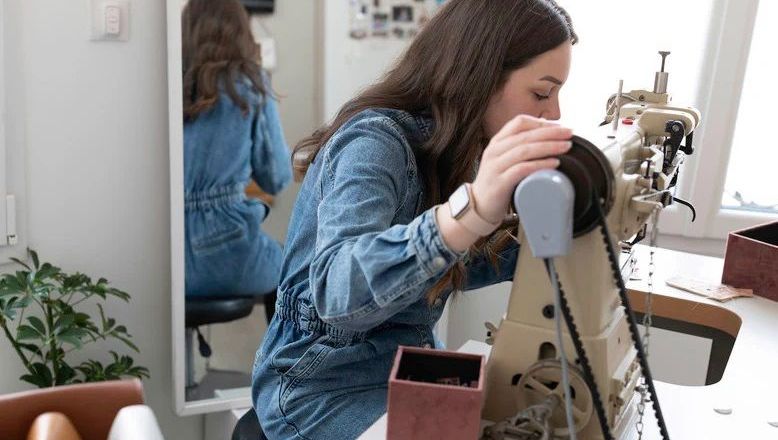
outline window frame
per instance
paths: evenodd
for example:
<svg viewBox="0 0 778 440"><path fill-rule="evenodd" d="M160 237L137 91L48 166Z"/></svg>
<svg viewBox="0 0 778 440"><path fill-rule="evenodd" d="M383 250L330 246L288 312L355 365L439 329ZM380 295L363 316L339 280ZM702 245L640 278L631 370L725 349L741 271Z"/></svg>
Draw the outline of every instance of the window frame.
<svg viewBox="0 0 778 440"><path fill-rule="evenodd" d="M778 214L754 212L722 208L721 203L731 154L739 107L759 4L759 0L716 0L713 5L706 49L697 95L697 101L703 116L703 121L695 134L695 152L686 162L679 182L677 196L692 202L697 211L697 221L690 223L691 216L687 208L676 205L667 208L661 216L660 229L662 233L693 238L725 239L731 231L778 219Z"/></svg>
<svg viewBox="0 0 778 440"><path fill-rule="evenodd" d="M24 89L23 63L21 61L22 54L15 44L20 24L9 18L20 13L14 6L5 0L0 0L0 273L6 271L11 263L10 258L26 259L27 251L26 179L25 140L25 115L23 111L8 113L7 109L23 109ZM8 245L6 195L13 195L15 199L15 213L14 217L16 241L16 245ZM6 83L18 86L9 88Z"/></svg>
<svg viewBox="0 0 778 440"><path fill-rule="evenodd" d="M0 176L0 250L4 250L10 248L8 242L6 197L8 194L8 181L9 176L8 167L8 161L6 147L6 108L5 104L6 100L5 87L5 42L4 35L5 31L4 20L5 15L4 0L0 0L0 171L2 174Z"/></svg>

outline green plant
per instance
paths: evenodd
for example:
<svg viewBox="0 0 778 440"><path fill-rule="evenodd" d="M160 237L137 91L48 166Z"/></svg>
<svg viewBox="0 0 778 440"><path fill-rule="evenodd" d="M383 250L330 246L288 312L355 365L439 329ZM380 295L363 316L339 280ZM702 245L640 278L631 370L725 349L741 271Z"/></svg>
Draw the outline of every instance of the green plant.
<svg viewBox="0 0 778 440"><path fill-rule="evenodd" d="M68 354L94 342L116 339L135 351L139 352L125 326L118 324L114 318L106 317L101 303L112 297L128 302L130 295L110 286L104 277L96 281L81 273L67 274L49 263L40 264L36 251L28 250L29 264L14 258L10 259L23 268L15 273L3 275L0 279L0 326L28 372L19 378L41 388L65 384L119 379L123 377L149 377L148 368L135 365L131 357L110 351L112 361L106 365L94 360L84 361L75 367L68 363ZM99 313L100 321L96 324L90 315L82 311L89 306Z"/></svg>

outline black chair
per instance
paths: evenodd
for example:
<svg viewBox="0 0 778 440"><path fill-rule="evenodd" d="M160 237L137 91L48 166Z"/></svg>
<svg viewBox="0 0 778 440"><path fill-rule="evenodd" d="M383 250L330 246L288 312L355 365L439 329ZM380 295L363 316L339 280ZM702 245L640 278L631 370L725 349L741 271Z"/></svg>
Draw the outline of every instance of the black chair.
<svg viewBox="0 0 778 440"><path fill-rule="evenodd" d="M249 409L238 421L233 431L231 440L268 440L264 434L255 412L254 409Z"/></svg>
<svg viewBox="0 0 778 440"><path fill-rule="evenodd" d="M263 302L268 323L270 322L275 311L276 291L258 297L250 296L188 297L185 302L186 354L187 358L186 369L186 387L195 386L194 371L193 336L197 334L199 353L206 358L211 356L212 350L200 331L199 327L206 325L231 322L248 316L252 311L256 303Z"/></svg>

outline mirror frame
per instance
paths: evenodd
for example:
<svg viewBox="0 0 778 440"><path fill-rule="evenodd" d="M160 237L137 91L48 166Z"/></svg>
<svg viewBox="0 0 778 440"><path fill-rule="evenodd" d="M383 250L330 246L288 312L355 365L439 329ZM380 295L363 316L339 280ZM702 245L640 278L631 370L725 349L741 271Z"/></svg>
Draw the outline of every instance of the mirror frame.
<svg viewBox="0 0 778 440"><path fill-rule="evenodd" d="M173 400L177 414L183 416L223 411L235 408L252 408L251 396L228 398L213 398L186 402L186 389L185 316L185 272L184 263L185 251L184 236L183 139L182 65L181 54L182 47L181 24L182 0L167 0L167 40L169 136L170 190L171 308L171 318L172 324L171 335Z"/></svg>

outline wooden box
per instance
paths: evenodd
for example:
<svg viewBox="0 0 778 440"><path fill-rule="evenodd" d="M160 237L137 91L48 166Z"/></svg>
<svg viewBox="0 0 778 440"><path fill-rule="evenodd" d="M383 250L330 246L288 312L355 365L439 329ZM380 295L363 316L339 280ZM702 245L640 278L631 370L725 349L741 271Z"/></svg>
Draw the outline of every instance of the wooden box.
<svg viewBox="0 0 778 440"><path fill-rule="evenodd" d="M722 279L722 283L738 288L744 288L753 289L755 294L778 302L778 221L732 232L728 236Z"/></svg>
<svg viewBox="0 0 778 440"><path fill-rule="evenodd" d="M480 431L480 420L483 401L485 378L485 360L483 356L440 350L400 346L396 355L389 383L387 440L427 440L432 439L461 440L472 440L478 438Z"/></svg>

